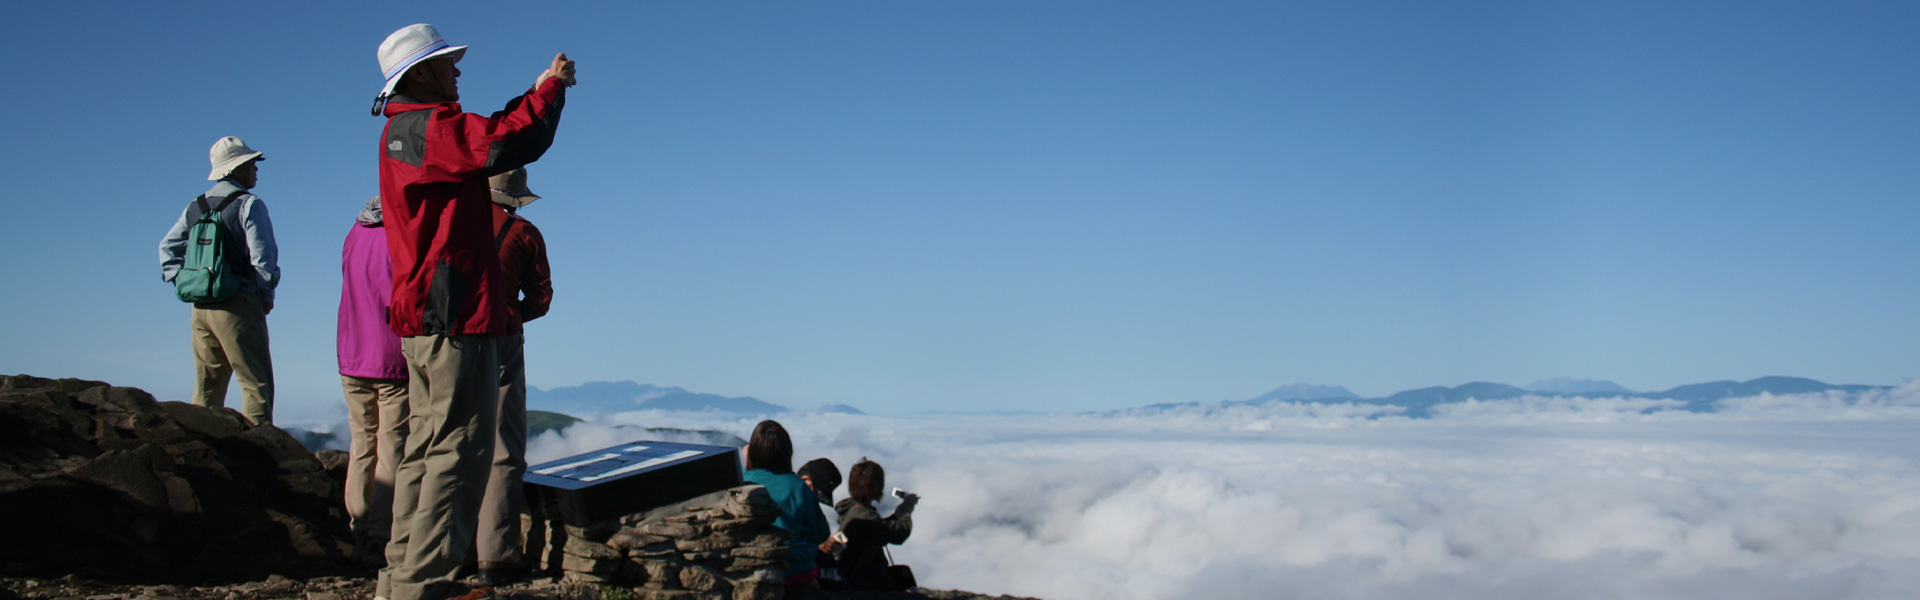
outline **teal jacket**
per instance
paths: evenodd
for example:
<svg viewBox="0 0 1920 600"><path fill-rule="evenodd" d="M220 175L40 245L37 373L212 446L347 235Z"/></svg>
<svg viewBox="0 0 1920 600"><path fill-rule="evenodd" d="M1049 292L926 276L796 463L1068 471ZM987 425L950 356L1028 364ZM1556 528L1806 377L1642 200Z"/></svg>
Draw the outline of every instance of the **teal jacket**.
<svg viewBox="0 0 1920 600"><path fill-rule="evenodd" d="M752 469L746 471L744 477L747 482L766 487L771 497L781 510L781 516L776 519L774 525L793 533L788 543L790 549L785 575L792 576L808 572L815 568L817 547L830 536L829 527L814 493L798 476L791 473L777 474L764 470Z"/></svg>

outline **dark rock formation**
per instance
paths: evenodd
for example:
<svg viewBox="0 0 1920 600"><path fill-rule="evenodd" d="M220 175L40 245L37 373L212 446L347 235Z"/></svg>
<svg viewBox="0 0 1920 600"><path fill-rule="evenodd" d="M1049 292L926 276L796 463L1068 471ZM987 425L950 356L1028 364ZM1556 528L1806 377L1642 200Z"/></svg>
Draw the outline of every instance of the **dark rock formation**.
<svg viewBox="0 0 1920 600"><path fill-rule="evenodd" d="M274 426L250 426L235 410L205 408L178 402L159 402L142 390L74 379L53 380L23 375L0 377L0 541L0 575L52 577L73 574L108 582L187 584L262 580L270 574L316 575L337 570L336 561L352 549L337 480L298 441Z"/></svg>

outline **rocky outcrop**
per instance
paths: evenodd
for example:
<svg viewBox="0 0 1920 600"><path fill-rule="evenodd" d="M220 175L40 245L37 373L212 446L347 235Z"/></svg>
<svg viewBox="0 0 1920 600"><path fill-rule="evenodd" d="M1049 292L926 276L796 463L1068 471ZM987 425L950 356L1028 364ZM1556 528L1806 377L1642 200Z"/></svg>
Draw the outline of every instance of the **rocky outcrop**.
<svg viewBox="0 0 1920 600"><path fill-rule="evenodd" d="M270 574L298 576L328 572L351 548L336 479L295 439L274 426L250 426L237 411L158 401L142 390L77 379L53 380L23 375L0 377L0 541L0 574L16 576L59 576L73 574L104 581L185 584L263 580Z"/></svg>
<svg viewBox="0 0 1920 600"><path fill-rule="evenodd" d="M565 526L547 514L526 519L530 556L538 557L541 570L559 574L562 582L631 588L633 598L649 600L779 600L789 532L772 525L780 510L762 486L746 484L590 527Z"/></svg>

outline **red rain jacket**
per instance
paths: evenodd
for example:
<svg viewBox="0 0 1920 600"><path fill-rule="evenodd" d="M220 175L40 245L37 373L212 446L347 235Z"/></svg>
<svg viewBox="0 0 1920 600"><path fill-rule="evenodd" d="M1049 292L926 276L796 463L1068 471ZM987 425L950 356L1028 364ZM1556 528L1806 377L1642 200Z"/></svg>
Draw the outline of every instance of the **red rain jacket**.
<svg viewBox="0 0 1920 600"><path fill-rule="evenodd" d="M379 153L380 192L392 262L394 285L388 323L399 336L513 333L520 329L507 304L515 300L514 283L503 270L496 253L488 177L536 161L551 145L565 101L565 85L554 79L509 102L505 109L488 117L463 112L456 102L429 104L405 102L402 96L387 104L384 113L388 118Z"/></svg>
<svg viewBox="0 0 1920 600"><path fill-rule="evenodd" d="M496 205L493 220L499 242L498 256L509 281L516 291L507 297L510 311L517 317L517 324L529 322L548 313L553 296L550 267L543 236L529 220Z"/></svg>

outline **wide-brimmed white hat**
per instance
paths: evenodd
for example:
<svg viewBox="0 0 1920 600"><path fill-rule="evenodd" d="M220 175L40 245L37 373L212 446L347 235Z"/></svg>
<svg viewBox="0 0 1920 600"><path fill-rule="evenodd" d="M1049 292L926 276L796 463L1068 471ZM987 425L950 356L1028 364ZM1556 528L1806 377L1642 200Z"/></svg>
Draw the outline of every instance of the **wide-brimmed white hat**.
<svg viewBox="0 0 1920 600"><path fill-rule="evenodd" d="M250 148L239 137L227 136L217 140L210 150L209 158L212 169L207 180L219 180L231 174L233 170L251 160L264 160L263 154Z"/></svg>
<svg viewBox="0 0 1920 600"><path fill-rule="evenodd" d="M540 198L527 187L527 171L522 167L503 173L497 174L489 178L489 184L492 202L510 208L517 208L522 207Z"/></svg>
<svg viewBox="0 0 1920 600"><path fill-rule="evenodd" d="M379 97L389 96L403 75L413 66L423 61L451 54L456 62L463 56L467 46L450 46L431 24L420 23L404 27L392 33L379 47L378 58L386 82Z"/></svg>

